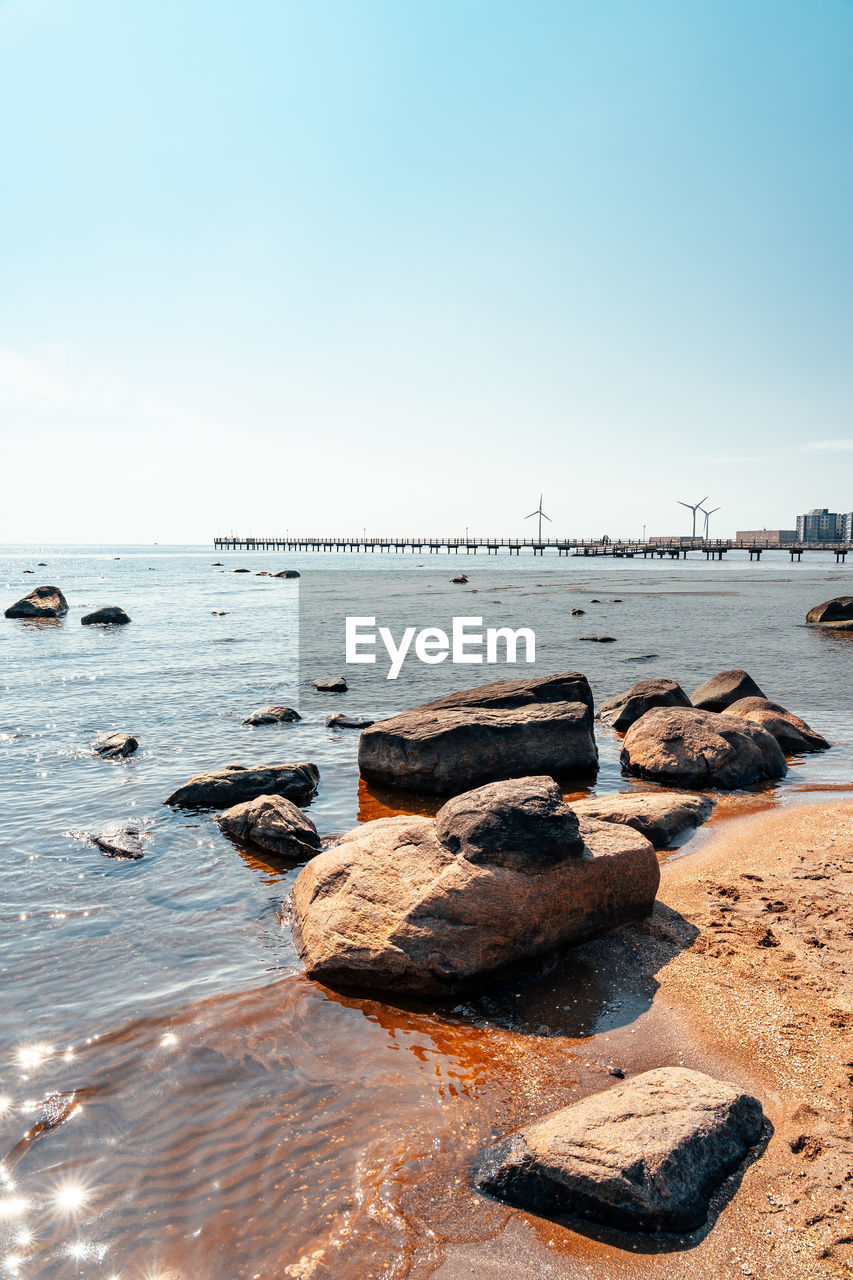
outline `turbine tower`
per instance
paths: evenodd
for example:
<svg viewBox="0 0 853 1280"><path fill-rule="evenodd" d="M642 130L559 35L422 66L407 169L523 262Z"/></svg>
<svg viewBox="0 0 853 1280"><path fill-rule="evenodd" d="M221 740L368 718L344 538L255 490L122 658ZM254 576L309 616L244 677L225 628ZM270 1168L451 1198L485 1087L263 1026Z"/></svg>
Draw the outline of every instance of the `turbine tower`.
<svg viewBox="0 0 853 1280"><path fill-rule="evenodd" d="M699 508L702 512L705 518L705 540L709 541L709 524L710 516L714 514L722 508L711 509L710 511L703 508Z"/></svg>
<svg viewBox="0 0 853 1280"><path fill-rule="evenodd" d="M542 544L542 520L543 518L551 522L551 518L546 515L542 508L542 494L540 494L540 501L537 509L524 518L529 519L538 516L538 543Z"/></svg>
<svg viewBox="0 0 853 1280"><path fill-rule="evenodd" d="M697 503L693 504L685 503L678 500L678 505L681 505L692 511L693 517L692 537L695 538L696 534L696 512L700 509L703 502L707 500L707 495Z"/></svg>

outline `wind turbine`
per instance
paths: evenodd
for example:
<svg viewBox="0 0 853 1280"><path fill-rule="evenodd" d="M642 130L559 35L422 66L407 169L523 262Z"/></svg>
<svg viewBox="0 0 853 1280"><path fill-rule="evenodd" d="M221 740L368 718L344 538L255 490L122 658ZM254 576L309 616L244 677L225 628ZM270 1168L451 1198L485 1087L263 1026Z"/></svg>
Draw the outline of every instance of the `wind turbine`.
<svg viewBox="0 0 853 1280"><path fill-rule="evenodd" d="M709 541L709 524L710 516L714 514L722 508L716 508L709 511L703 508L700 508L705 518L705 540Z"/></svg>
<svg viewBox="0 0 853 1280"><path fill-rule="evenodd" d="M707 501L707 495L696 504L685 503L678 500L678 505L682 505L686 508L691 510L693 515L693 522L692 537L696 537L696 513L701 507L702 502Z"/></svg>
<svg viewBox="0 0 853 1280"><path fill-rule="evenodd" d="M542 544L542 520L543 518L551 522L551 518L546 515L542 508L542 494L540 494L540 501L537 509L524 518L529 519L535 516L539 516L538 527L538 543Z"/></svg>

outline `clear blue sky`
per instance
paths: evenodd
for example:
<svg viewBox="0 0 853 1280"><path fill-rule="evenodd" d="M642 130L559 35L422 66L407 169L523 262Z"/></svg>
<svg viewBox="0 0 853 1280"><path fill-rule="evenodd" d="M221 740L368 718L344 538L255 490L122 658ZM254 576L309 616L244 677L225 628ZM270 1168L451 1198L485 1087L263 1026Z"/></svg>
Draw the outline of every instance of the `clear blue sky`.
<svg viewBox="0 0 853 1280"><path fill-rule="evenodd" d="M798 510L853 508L853 5L836 0L289 0L0 0L0 540L206 540L217 531L283 531L529 532L522 519L543 494L557 532L585 534L690 531L676 500L710 495L720 535L743 526L790 526Z"/></svg>

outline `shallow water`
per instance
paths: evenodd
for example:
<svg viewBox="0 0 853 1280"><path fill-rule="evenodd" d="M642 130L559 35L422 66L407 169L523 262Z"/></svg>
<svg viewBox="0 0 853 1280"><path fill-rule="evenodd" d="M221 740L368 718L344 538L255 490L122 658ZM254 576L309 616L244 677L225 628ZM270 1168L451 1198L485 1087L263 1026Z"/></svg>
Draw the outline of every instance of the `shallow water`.
<svg viewBox="0 0 853 1280"><path fill-rule="evenodd" d="M799 625L810 605L849 590L851 570L820 560L668 564L499 559L213 553L199 548L0 548L3 607L41 582L60 584L71 604L67 619L51 625L1 621L0 990L0 1149L9 1186L0 1196L0 1254L10 1275L38 1276L381 1277L429 1276L450 1242L481 1239L499 1230L509 1211L470 1193L469 1164L491 1133L596 1086L602 1072L595 1036L638 1018L654 996L651 979L620 995L583 950L510 989L437 1010L332 994L305 980L279 911L298 869L235 847L206 815L172 811L162 800L192 773L233 762L315 760L322 784L309 812L324 837L401 806L433 810L436 802L373 792L357 779L357 733L325 729L328 713L385 715L437 693L506 674L483 668L406 669L396 683L378 669L357 669L344 696L315 694L309 681L337 660L340 617L353 608L392 620L423 613L423 625L454 611L537 626L538 670L585 670L598 701L652 675L673 675L689 690L719 668L744 665L768 694L800 713L835 743L831 752L795 762L778 788L726 801L726 806L789 803L853 780L853 636L818 633ZM145 857L135 862L111 860L82 837L107 823L137 821L145 835ZM93 757L91 739L111 728L133 731L141 749L125 762ZM270 701L299 706L301 723L252 729L241 723L247 712ZM602 767L592 789L620 790L617 735L598 728ZM124 606L134 620L128 628L82 628L84 607ZM300 583L229 570L300 568ZM583 644L580 634L616 635L611 645ZM447 581L464 563L470 582L460 589ZM54 1091L65 1101L37 1105Z"/></svg>

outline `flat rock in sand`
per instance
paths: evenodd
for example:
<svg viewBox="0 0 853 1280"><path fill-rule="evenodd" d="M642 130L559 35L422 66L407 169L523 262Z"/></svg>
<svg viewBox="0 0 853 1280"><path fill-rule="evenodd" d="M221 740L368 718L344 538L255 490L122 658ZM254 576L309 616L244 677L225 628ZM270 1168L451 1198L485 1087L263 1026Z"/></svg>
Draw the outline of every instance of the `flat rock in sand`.
<svg viewBox="0 0 853 1280"><path fill-rule="evenodd" d="M171 806L187 808L217 808L228 807L264 795L281 795L297 804L307 803L315 793L319 779L319 771L314 763L302 762L268 765L251 766L231 765L219 771L210 771L193 776L163 802Z"/></svg>
<svg viewBox="0 0 853 1280"><path fill-rule="evenodd" d="M320 840L314 824L294 803L280 795L261 795L251 800L233 806L217 817L218 826L229 835L284 857L299 859L313 857L320 850Z"/></svg>
<svg viewBox="0 0 853 1280"><path fill-rule="evenodd" d="M760 1101L733 1085L720 1082L702 1073L678 1067L664 1067L641 1074L536 1121L494 1144L486 1153L475 1180L482 1191L536 1213L565 1214L623 1230L649 1232L688 1232L704 1225L713 1194L760 1140L764 1118Z"/></svg>
<svg viewBox="0 0 853 1280"><path fill-rule="evenodd" d="M618 731L625 731L649 709L659 706L691 706L690 700L677 682L664 678L658 678L638 682L623 694L607 700L600 705L599 717Z"/></svg>
<svg viewBox="0 0 853 1280"><path fill-rule="evenodd" d="M713 809L713 803L708 797L689 795L682 791L632 791L618 794L592 797L572 802L571 807L583 822L589 819L627 825L642 833L658 849L666 848L683 830L694 828L707 820Z"/></svg>
<svg viewBox="0 0 853 1280"><path fill-rule="evenodd" d="M309 862L296 879L291 896L294 939L310 977L335 985L440 993L485 977L507 965L598 934L650 912L661 874L651 843L630 828L589 822L582 845L577 839L577 824L550 778L526 778L456 798L432 819L418 816L391 817L364 824Z"/></svg>
<svg viewBox="0 0 853 1280"><path fill-rule="evenodd" d="M787 766L780 746L772 735L757 725L739 717L679 707L652 709L632 725L625 736L620 761L624 772L662 783L696 789L715 788L734 789L785 776Z"/></svg>

